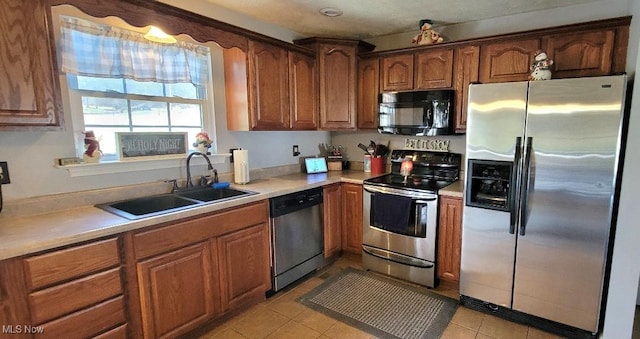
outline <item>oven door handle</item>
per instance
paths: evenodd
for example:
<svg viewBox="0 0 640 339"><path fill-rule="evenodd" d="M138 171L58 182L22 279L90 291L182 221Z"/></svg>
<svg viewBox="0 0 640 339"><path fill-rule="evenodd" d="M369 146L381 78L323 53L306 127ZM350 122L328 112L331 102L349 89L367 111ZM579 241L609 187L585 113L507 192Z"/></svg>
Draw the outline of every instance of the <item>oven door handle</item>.
<svg viewBox="0 0 640 339"><path fill-rule="evenodd" d="M433 268L434 264L428 261L419 259L396 253L379 249L366 245L362 245L362 249L365 253L373 256L380 259L397 263L410 266L421 268Z"/></svg>
<svg viewBox="0 0 640 339"><path fill-rule="evenodd" d="M419 201L433 201L437 200L437 194L428 193L428 194L411 191L404 191L401 189L384 189L370 186L366 186L362 189L367 192L372 194L379 193L398 196L409 197L415 199Z"/></svg>

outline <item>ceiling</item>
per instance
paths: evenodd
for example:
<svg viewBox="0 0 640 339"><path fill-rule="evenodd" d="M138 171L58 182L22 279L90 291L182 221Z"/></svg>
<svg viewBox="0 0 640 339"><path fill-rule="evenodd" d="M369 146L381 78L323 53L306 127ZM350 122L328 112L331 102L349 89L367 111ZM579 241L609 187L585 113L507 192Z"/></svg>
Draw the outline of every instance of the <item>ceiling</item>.
<svg viewBox="0 0 640 339"><path fill-rule="evenodd" d="M286 28L303 36L330 37L361 39L375 38L380 36L418 31L420 19L429 19L433 21L433 27L444 26L528 12L537 11L592 2L597 0L450 0L444 1L430 0L260 0L198 0L208 2L251 17ZM334 8L343 12L342 16L334 17L323 16L318 11L323 8Z"/></svg>

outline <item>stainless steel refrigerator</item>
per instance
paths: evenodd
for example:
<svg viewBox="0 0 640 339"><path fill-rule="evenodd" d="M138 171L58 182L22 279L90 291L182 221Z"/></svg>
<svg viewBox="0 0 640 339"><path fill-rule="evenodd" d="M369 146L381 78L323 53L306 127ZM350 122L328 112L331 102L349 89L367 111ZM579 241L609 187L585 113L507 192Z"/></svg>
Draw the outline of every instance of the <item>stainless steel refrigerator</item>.
<svg viewBox="0 0 640 339"><path fill-rule="evenodd" d="M460 289L462 303L488 309L517 319L521 317L555 331L575 330L591 334L598 331L614 207L614 202L621 150L624 103L627 83L625 75L510 83L470 85L469 92L466 157L465 200L463 219Z"/></svg>

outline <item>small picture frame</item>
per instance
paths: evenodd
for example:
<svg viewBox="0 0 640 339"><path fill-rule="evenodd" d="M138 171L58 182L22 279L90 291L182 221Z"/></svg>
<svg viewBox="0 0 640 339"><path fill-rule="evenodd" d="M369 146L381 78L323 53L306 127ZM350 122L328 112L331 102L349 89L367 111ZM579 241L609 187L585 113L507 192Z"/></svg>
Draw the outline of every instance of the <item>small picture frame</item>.
<svg viewBox="0 0 640 339"><path fill-rule="evenodd" d="M174 157L178 155L186 155L188 151L188 132L116 132L116 139L118 152L120 160L129 160L162 157Z"/></svg>

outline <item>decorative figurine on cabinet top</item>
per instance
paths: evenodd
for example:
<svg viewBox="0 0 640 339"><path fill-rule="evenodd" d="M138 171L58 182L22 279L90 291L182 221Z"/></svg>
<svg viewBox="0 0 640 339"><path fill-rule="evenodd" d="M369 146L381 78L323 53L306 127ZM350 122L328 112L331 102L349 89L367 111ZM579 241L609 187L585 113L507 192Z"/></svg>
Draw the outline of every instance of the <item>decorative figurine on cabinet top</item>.
<svg viewBox="0 0 640 339"><path fill-rule="evenodd" d="M547 80L551 79L552 75L550 67L553 63L553 60L549 59L546 53L542 49L535 52L534 63L530 67L531 73L528 80Z"/></svg>
<svg viewBox="0 0 640 339"><path fill-rule="evenodd" d="M95 163L99 162L102 157L102 154L98 140L97 140L93 131L84 131L84 143L85 151L83 154L83 160L87 163Z"/></svg>
<svg viewBox="0 0 640 339"><path fill-rule="evenodd" d="M432 29L432 21L424 19L420 21L420 32L412 39L412 43L419 45L427 45L440 43L444 40L441 34Z"/></svg>

